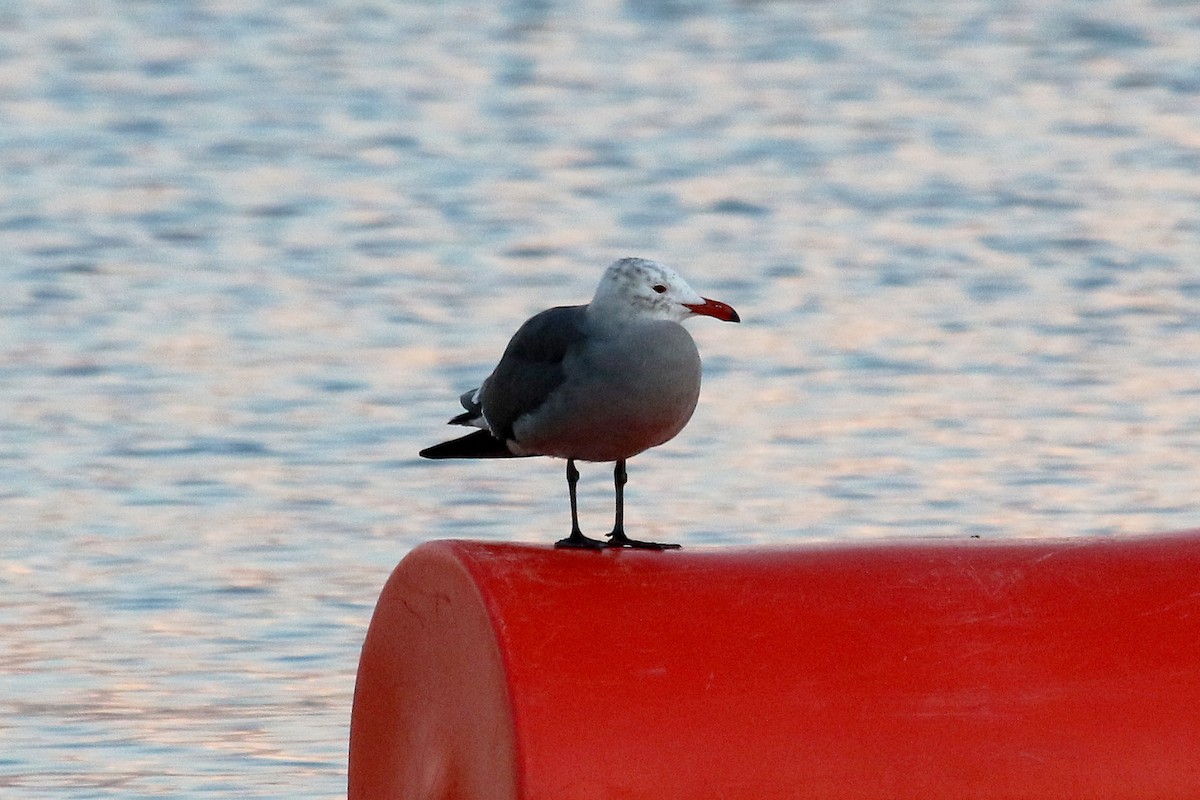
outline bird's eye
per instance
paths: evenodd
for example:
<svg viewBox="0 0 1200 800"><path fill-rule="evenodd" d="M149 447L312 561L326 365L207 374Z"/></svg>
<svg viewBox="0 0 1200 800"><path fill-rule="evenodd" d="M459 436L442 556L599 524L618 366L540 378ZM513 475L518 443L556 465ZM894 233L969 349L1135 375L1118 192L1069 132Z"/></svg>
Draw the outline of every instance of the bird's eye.
<svg viewBox="0 0 1200 800"><path fill-rule="evenodd" d="M661 294L667 292L667 287L662 284L657 284L652 287L654 292Z"/></svg>

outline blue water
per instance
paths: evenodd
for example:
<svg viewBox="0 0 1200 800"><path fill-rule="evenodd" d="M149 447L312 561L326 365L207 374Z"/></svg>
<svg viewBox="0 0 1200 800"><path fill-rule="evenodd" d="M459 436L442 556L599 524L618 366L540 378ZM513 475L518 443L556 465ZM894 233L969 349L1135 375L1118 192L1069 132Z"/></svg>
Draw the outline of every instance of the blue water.
<svg viewBox="0 0 1200 800"><path fill-rule="evenodd" d="M349 712L359 645L387 572L416 543L441 536L551 541L566 532L565 482L556 461L433 465L414 454L443 436L458 394L484 377L518 323L544 306L587 301L603 266L620 255L654 257L677 267L699 291L738 307L742 326L694 321L707 372L699 412L679 439L630 463L627 516L632 534L695 546L894 536L1052 536L1133 534L1200 526L1200 9L1178 2L504 2L45 2L0 4L0 735L0 793L7 797L336 797L343 794ZM581 498L585 530L599 535L611 521L609 469L585 464Z"/></svg>

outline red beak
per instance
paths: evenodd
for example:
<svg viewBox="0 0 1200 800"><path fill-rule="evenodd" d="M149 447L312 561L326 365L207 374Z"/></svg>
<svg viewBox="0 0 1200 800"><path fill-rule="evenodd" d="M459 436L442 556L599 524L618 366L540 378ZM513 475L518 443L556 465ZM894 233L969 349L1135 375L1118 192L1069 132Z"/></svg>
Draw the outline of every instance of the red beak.
<svg viewBox="0 0 1200 800"><path fill-rule="evenodd" d="M702 298L704 302L700 304L683 304L695 314L711 316L720 320L730 322L740 322L740 318L737 312L732 307L725 303L707 298Z"/></svg>

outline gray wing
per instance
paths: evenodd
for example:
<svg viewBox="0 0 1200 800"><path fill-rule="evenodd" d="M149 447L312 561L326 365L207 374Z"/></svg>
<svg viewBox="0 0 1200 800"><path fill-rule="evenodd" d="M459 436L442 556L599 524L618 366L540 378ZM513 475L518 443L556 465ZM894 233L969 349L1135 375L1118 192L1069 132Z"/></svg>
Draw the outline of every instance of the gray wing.
<svg viewBox="0 0 1200 800"><path fill-rule="evenodd" d="M511 339L498 365L481 387L480 399L484 415L493 434L503 440L513 439L513 426L517 419L538 409L564 381L564 359L586 342L586 306L561 306L545 310L526 321Z"/></svg>

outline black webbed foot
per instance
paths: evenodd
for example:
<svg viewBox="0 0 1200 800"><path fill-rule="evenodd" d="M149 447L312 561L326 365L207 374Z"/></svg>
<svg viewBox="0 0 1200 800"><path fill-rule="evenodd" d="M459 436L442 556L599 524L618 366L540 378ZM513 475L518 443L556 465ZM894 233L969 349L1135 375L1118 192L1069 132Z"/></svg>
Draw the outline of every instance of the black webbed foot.
<svg viewBox="0 0 1200 800"><path fill-rule="evenodd" d="M663 543L642 541L629 538L622 530L617 530L607 535L610 540L603 546L611 548L625 547L635 549L661 550L672 549L680 549L682 545L674 543Z"/></svg>
<svg viewBox="0 0 1200 800"><path fill-rule="evenodd" d="M556 542L554 548L591 549L598 550L608 546L605 542L585 536L580 530L576 529L567 537Z"/></svg>

